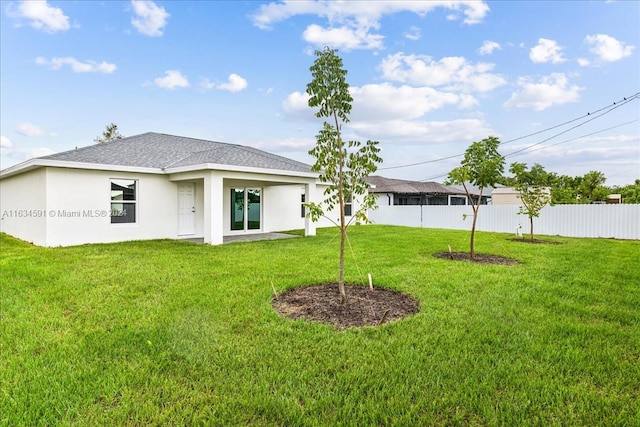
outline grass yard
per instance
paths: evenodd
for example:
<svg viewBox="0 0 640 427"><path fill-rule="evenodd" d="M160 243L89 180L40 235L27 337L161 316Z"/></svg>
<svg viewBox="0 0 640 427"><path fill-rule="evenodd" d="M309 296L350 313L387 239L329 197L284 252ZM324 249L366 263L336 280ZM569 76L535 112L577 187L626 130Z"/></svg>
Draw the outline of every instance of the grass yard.
<svg viewBox="0 0 640 427"><path fill-rule="evenodd" d="M336 281L338 240L334 229L320 229L317 237L210 246L174 241L153 241L43 249L0 235L0 339L0 426L53 426L223 425L236 426L429 426L433 425L578 426L640 426L640 242L599 239L548 238L566 243L559 245L533 245L509 241L510 235L479 232L476 252L513 257L522 263L514 266L484 265L433 258L433 252L468 250L468 232L381 226L351 227L346 274L348 282L366 284L369 271L376 285L404 291L420 301L421 311L417 315L376 328L337 330L325 325L281 318L271 309L272 285L279 291L302 285Z"/></svg>

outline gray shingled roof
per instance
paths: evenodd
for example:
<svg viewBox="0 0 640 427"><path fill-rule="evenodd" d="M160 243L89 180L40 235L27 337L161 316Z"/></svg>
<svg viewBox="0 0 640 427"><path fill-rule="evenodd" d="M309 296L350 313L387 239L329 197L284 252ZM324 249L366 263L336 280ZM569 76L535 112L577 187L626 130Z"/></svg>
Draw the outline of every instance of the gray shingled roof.
<svg viewBox="0 0 640 427"><path fill-rule="evenodd" d="M43 157L42 159L110 165L156 168L160 169L196 165L206 163L301 172L311 172L311 166L300 162L253 148L244 146L151 132L76 149Z"/></svg>
<svg viewBox="0 0 640 427"><path fill-rule="evenodd" d="M388 178L377 176L371 176L366 179L369 184L376 187L370 189L370 192L375 193L392 193L415 194L465 194L463 189L461 190L435 182L428 182L412 181Z"/></svg>

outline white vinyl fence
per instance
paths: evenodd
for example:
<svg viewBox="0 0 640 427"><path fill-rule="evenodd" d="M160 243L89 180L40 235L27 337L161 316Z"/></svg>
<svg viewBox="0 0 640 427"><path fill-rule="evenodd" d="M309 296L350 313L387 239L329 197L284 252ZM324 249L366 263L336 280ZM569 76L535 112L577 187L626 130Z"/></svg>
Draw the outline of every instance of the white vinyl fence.
<svg viewBox="0 0 640 427"><path fill-rule="evenodd" d="M534 218L534 235L556 235L570 237L583 237L629 239L640 240L640 204L566 205L547 206L543 208L538 218ZM416 227L471 230L473 210L470 206L380 206L369 212L369 218L373 223ZM530 224L528 216L518 214L518 205L484 205L479 208L477 230L483 231L513 233L515 235L518 230L526 236L530 231Z"/></svg>

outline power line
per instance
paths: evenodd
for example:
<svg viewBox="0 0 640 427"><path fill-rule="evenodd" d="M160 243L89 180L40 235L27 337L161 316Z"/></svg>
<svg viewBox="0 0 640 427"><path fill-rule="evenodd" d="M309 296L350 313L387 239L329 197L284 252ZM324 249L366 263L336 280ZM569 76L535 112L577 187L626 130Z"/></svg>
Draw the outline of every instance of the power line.
<svg viewBox="0 0 640 427"><path fill-rule="evenodd" d="M628 103L637 98L637 96L629 99L625 99L622 103L618 104L614 103L608 110L600 114L591 117L590 119L578 124L563 131L548 138L536 143L515 151L505 155L505 157L511 156L518 153L528 150L530 148L541 144L568 132L577 128L607 114L616 109Z"/></svg>
<svg viewBox="0 0 640 427"><path fill-rule="evenodd" d="M503 142L499 145L504 145L526 138L540 134L566 125L591 116L597 114L597 115L582 123L550 137L545 140L523 149L509 154L510 156L519 151L523 151L529 148L543 143L600 117L636 99L640 98L640 91L628 97L623 97L623 99L613 103L613 105L608 105L579 117L554 126ZM397 169L433 163L459 157L465 154L461 153L445 157L409 164L380 168L377 170L388 170ZM440 175L430 179L434 179L443 176ZM604 110L609 110L601 114L598 114ZM421 181L426 181L426 179Z"/></svg>
<svg viewBox="0 0 640 427"><path fill-rule="evenodd" d="M628 125L640 121L637 119L624 123L604 129L603 129L584 135L566 140L553 144L546 146L537 148L529 151L529 153L546 149L551 147L570 142L583 138L614 129ZM513 155L523 154L514 152L504 156L506 157Z"/></svg>
<svg viewBox="0 0 640 427"><path fill-rule="evenodd" d="M609 176L609 177L606 179L618 176L631 172L638 172L638 170L637 168L633 168L633 169L626 170Z"/></svg>
<svg viewBox="0 0 640 427"><path fill-rule="evenodd" d="M538 151L545 149L558 145L570 142L577 140L603 132L624 126L640 121L640 120L636 119L636 120L629 121L621 124L602 129L586 134L573 138L566 140L553 144L535 149L528 152ZM522 154L527 149L540 144L536 143L521 150L518 150L512 153L505 155L505 157ZM420 180L420 182L431 181L431 180L447 176L448 172L443 174L436 175Z"/></svg>

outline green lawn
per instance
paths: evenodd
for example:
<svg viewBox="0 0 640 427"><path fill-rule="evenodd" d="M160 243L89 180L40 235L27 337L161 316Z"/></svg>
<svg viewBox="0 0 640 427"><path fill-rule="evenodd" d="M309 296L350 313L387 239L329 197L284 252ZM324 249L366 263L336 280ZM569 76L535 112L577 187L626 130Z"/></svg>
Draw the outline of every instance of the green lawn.
<svg viewBox="0 0 640 427"><path fill-rule="evenodd" d="M338 240L335 229L320 229L317 237L212 246L173 241L153 241L43 249L0 235L0 341L0 426L99 425L364 426L496 425L513 426L640 426L640 241L552 238L562 245L533 245L509 241L510 235L487 233L477 234L477 252L508 256L522 262L515 266L480 265L433 258L434 252L468 249L469 232L381 226L351 227L346 276L349 282L366 284L369 271L376 285L402 290L421 301L420 314L380 327L338 331L324 325L281 318L271 309L272 285L279 291L302 285L336 281Z"/></svg>

